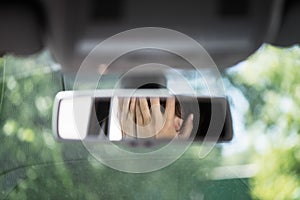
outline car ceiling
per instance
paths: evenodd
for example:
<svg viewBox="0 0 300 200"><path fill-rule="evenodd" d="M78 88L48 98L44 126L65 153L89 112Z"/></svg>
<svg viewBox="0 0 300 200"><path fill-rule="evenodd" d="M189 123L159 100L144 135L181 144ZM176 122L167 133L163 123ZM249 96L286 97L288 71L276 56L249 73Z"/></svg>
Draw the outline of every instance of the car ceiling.
<svg viewBox="0 0 300 200"><path fill-rule="evenodd" d="M299 43L300 37L300 13L300 2L296 0L214 0L208 1L202 0L180 1L112 0L108 1L86 0L71 1L65 0L38 0L34 1L1 1L0 6L0 22L1 26L0 37L0 54L12 53L18 55L28 55L36 53L45 47L49 48L54 57L61 65L64 72L76 72L83 60L92 49L102 41L111 36L126 30L141 27L163 27L179 31L191 37L197 41L206 49L220 69L224 69L233 65L246 58L258 49L264 42L282 46L286 46ZM146 55L142 50L124 60L120 65L130 65ZM158 52L153 52L148 55L155 60L168 59L173 62L177 62L173 56ZM181 48L180 41L174 41L170 38L170 43L174 44ZM119 45L129 45L133 41L128 41ZM193 53L192 49L186 51Z"/></svg>

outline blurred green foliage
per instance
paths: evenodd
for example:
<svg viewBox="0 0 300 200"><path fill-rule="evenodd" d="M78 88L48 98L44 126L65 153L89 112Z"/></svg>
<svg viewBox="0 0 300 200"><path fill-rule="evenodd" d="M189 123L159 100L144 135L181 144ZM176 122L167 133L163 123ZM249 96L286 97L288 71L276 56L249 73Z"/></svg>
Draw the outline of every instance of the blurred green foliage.
<svg viewBox="0 0 300 200"><path fill-rule="evenodd" d="M194 145L177 161L173 164L156 172L141 174L132 174L120 172L103 165L93 158L80 142L59 143L55 140L51 130L52 104L55 95L61 88L61 80L59 72L53 72L51 67L52 63L47 53L26 58L20 58L12 56L6 56L0 59L0 95L1 99L0 126L0 199L136 199L199 199L203 198L207 199L226 198L231 199L235 198L239 199L248 197L247 180L241 180L209 181L211 169L220 165L220 148L216 148L204 159L198 159L199 145Z"/></svg>
<svg viewBox="0 0 300 200"><path fill-rule="evenodd" d="M247 134L252 135L257 138L252 144L255 150L251 153L251 159L258 165L258 174L251 180L252 194L254 198L263 199L300 199L300 100L300 47L295 45L289 48L281 48L268 45L263 45L257 52L246 61L242 63L235 69L229 71L228 76L232 83L241 90L248 101L249 105L249 109L245 116Z"/></svg>

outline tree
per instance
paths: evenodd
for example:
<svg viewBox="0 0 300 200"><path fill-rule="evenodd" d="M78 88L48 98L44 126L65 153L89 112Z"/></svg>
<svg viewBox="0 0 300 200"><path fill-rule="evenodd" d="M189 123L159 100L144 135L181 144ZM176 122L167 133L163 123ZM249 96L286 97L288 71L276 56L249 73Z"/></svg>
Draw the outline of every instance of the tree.
<svg viewBox="0 0 300 200"><path fill-rule="evenodd" d="M263 45L260 50L243 63L236 69L229 71L229 78L233 85L241 90L249 103L249 109L245 117L248 134L253 134L258 131L267 138L263 151L260 149L252 154L254 162L258 164L258 174L251 180L253 197L261 199L300 199L300 193L300 122L300 50L299 46L295 46L288 48L281 48L268 45ZM263 141L255 140L254 146Z"/></svg>

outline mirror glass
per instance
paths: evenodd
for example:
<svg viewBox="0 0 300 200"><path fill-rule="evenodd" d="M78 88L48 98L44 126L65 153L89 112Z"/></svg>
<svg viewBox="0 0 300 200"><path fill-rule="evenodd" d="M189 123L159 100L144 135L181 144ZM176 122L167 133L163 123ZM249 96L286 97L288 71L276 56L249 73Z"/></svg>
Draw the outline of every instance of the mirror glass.
<svg viewBox="0 0 300 200"><path fill-rule="evenodd" d="M185 95L162 95L158 93L148 94L125 95L126 93L116 96L107 92L100 95L83 92L61 92L57 94L53 112L53 130L59 140L65 140L119 141L132 140L171 140L173 139L186 140L192 139L201 140L208 138L218 137L220 142L232 140L232 125L230 111L226 97L207 97L203 96L193 97Z"/></svg>

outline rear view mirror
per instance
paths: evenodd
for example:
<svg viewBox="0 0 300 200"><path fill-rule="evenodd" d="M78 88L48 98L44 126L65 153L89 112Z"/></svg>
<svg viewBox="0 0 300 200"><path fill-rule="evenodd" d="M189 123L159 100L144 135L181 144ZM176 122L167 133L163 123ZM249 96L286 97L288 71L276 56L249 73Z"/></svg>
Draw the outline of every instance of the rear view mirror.
<svg viewBox="0 0 300 200"><path fill-rule="evenodd" d="M120 90L76 91L69 91L59 92L56 96L53 111L53 131L58 140L66 141L71 140L110 141L141 140L170 140L174 138L184 140L206 140L215 139L219 142L231 141L233 135L230 109L227 98L223 97L215 97L184 95L177 94L173 95L164 89L141 89L137 90L125 89Z"/></svg>

